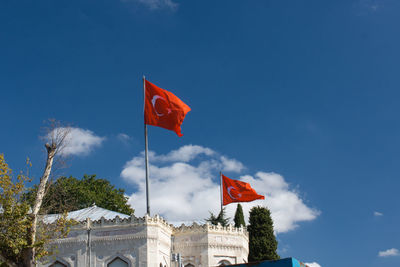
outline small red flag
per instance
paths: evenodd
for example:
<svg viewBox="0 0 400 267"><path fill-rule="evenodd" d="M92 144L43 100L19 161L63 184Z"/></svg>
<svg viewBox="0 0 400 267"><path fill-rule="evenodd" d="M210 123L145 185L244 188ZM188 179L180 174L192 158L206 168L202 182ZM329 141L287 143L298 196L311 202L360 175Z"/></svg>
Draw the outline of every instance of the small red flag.
<svg viewBox="0 0 400 267"><path fill-rule="evenodd" d="M227 205L231 203L238 202L250 202L259 199L265 199L265 197L261 195L258 195L256 191L252 188L249 183L231 179L221 174L222 176L223 199L223 205Z"/></svg>
<svg viewBox="0 0 400 267"><path fill-rule="evenodd" d="M144 118L145 124L161 127L170 130L174 131L178 136L184 136L181 133L181 125L184 119L186 114L192 109L187 105L176 96L172 93L157 86L146 80L145 81L145 99Z"/></svg>

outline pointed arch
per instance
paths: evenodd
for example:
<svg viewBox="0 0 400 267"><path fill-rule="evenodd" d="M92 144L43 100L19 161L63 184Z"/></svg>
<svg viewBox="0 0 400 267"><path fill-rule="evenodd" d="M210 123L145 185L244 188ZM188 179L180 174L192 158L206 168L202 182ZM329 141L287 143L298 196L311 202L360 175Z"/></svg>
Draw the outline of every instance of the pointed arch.
<svg viewBox="0 0 400 267"><path fill-rule="evenodd" d="M107 261L106 264L107 267L129 267L131 266L130 261L126 258L122 256L119 255L111 258Z"/></svg>

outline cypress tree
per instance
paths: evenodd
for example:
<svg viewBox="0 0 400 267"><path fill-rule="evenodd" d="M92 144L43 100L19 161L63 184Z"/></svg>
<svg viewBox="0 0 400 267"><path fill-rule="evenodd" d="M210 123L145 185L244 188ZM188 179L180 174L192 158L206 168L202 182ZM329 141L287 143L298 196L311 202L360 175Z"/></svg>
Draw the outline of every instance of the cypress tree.
<svg viewBox="0 0 400 267"><path fill-rule="evenodd" d="M248 261L275 260L280 258L276 251L278 243L276 240L273 229L273 222L271 218L270 212L268 208L258 206L254 207L250 210L249 224L248 228L249 236L249 254Z"/></svg>
<svg viewBox="0 0 400 267"><path fill-rule="evenodd" d="M234 218L235 227L239 228L239 227L243 226L244 227L246 226L244 218L243 210L241 204L238 204L237 207Z"/></svg>

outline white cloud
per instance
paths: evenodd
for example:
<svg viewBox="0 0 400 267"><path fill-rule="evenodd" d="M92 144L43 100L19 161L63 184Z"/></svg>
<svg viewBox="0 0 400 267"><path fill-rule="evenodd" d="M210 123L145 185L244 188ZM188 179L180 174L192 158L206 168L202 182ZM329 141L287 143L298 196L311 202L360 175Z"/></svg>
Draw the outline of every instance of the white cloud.
<svg viewBox="0 0 400 267"><path fill-rule="evenodd" d="M130 141L131 141L131 137L128 135L124 133L120 133L116 136L117 138L117 139L125 145L129 145Z"/></svg>
<svg viewBox="0 0 400 267"><path fill-rule="evenodd" d="M164 8L166 8L174 10L178 7L178 4L175 2L171 0L120 0L123 2L137 2L153 10Z"/></svg>
<svg viewBox="0 0 400 267"><path fill-rule="evenodd" d="M313 262L311 263L306 263L305 262L306 266L311 267L321 267L321 265L317 264L319 263Z"/></svg>
<svg viewBox="0 0 400 267"><path fill-rule="evenodd" d="M374 211L374 216L383 216L383 213L376 211Z"/></svg>
<svg viewBox="0 0 400 267"><path fill-rule="evenodd" d="M188 162L201 155L211 156L216 153L211 149L196 145L185 145L176 150L171 150L168 154L164 155L157 155L154 153L149 154L149 158L150 156L152 160L166 162L177 162L179 161L184 162Z"/></svg>
<svg viewBox="0 0 400 267"><path fill-rule="evenodd" d="M276 232L287 232L294 229L298 226L298 222L314 220L320 213L320 212L307 206L296 191L289 188L289 186L281 175L275 173L257 172L254 177L247 175L242 177L242 180L251 184L253 188L256 188L258 193L264 195L266 199L259 204L265 205L270 209L272 218L274 222L274 228ZM242 203L243 209L247 211L255 204L249 203ZM230 208L234 211L234 206Z"/></svg>
<svg viewBox="0 0 400 267"><path fill-rule="evenodd" d="M218 173L221 170L237 172L245 168L241 162L220 155L211 149L199 146L189 145L170 152L164 155L158 155L154 152L150 152L150 205L152 214L158 213L174 224L185 221L202 221L209 216L209 212L218 213L220 206L220 193ZM274 173L258 172L253 176L247 175L240 177L233 175L233 179L240 179L251 184L258 193L266 196L266 200L260 200L242 204L246 216L251 207L259 205L268 207L271 211L277 233L287 232L296 228L298 222L314 220L320 212L308 207L300 197L298 192L292 190L282 176ZM142 153L125 164L120 177L138 186L137 191L131 195L129 201L136 211L137 216L142 216L146 209L144 158ZM235 203L227 206L227 215L233 217L236 207Z"/></svg>
<svg viewBox="0 0 400 267"><path fill-rule="evenodd" d="M65 147L59 153L65 156L68 155L81 155L79 156L88 155L95 147L99 147L105 139L105 137L100 137L94 134L92 131L79 128L75 128L71 127L68 135L65 140ZM54 129L55 134L56 132L65 130L65 128L58 128ZM50 132L49 136L52 134Z"/></svg>
<svg viewBox="0 0 400 267"><path fill-rule="evenodd" d="M221 156L220 159L223 166L222 170L224 171L239 172L243 170L244 169L244 165L240 162L234 159L230 159L224 156Z"/></svg>
<svg viewBox="0 0 400 267"><path fill-rule="evenodd" d="M117 136L117 137L119 140L124 142L129 140L130 138L130 136L124 133L119 133Z"/></svg>
<svg viewBox="0 0 400 267"><path fill-rule="evenodd" d="M398 256L400 255L400 254L399 250L395 248L390 248L392 249L388 249L384 251L379 251L378 256L381 257Z"/></svg>

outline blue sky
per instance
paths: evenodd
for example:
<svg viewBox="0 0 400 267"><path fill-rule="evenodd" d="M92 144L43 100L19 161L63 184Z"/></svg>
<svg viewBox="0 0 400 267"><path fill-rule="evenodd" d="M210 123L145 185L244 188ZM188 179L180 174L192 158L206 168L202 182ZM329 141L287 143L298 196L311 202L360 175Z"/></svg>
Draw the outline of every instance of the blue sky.
<svg viewBox="0 0 400 267"><path fill-rule="evenodd" d="M33 161L32 173L36 182L42 171L45 157L41 128L45 119L54 118L72 124L74 136L67 169L60 170L60 174L81 177L85 174L96 174L125 189L138 216L143 216L144 208L142 152L144 148L142 74L157 85L173 92L192 108L182 126L183 137L179 138L172 132L155 127L149 127L149 147L151 151L152 213L159 213L171 221L201 220L208 215L208 211L218 212L218 172L222 169L227 176L251 182L256 190L266 195L266 202L255 202L250 205L269 205L275 221L280 254L325 267L340 265L344 266L391 267L400 265L399 165L400 155L399 87L400 37L400 2L393 0L299 1L207 1L179 0L25 1L1 0L0 5L0 88L3 114L0 135L0 151L14 170L23 169L26 156ZM235 205L229 205L228 215L233 216Z"/></svg>

